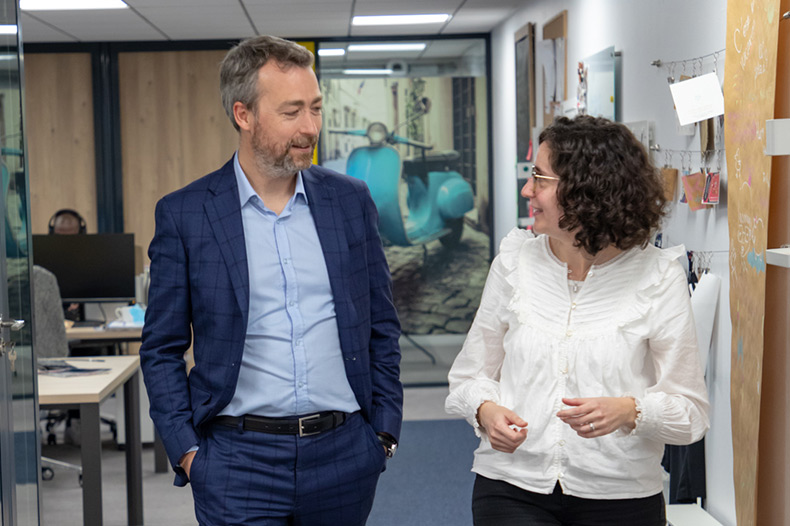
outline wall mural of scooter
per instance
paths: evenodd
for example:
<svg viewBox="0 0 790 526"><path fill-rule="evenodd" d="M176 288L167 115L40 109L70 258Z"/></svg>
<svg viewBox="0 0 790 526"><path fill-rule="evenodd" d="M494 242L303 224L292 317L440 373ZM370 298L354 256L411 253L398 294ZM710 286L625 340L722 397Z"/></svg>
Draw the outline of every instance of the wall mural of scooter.
<svg viewBox="0 0 790 526"><path fill-rule="evenodd" d="M346 173L366 182L379 212L379 227L382 237L391 244L402 246L424 244L437 239L446 247L456 246L462 237L464 225L464 215L474 208L474 198L471 186L457 170L460 157L456 151L428 153L434 146L396 135L397 129L389 131L384 123L374 121L364 130L330 130L328 132L368 138L369 145L355 147L347 159ZM408 145L421 151L416 157L402 160L396 144ZM423 116L430 110L430 102L427 97L421 100L421 110L397 128L403 127L413 120ZM404 215L400 197L400 187L401 177L406 181L407 189Z"/></svg>

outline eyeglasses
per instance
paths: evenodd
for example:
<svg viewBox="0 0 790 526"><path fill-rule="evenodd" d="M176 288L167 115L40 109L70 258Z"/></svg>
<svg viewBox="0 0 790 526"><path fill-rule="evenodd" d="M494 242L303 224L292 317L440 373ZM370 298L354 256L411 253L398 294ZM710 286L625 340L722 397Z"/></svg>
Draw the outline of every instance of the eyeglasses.
<svg viewBox="0 0 790 526"><path fill-rule="evenodd" d="M552 180L559 181L561 178L554 176L549 176L537 173L535 164L533 166L531 172L531 177L533 180L533 187L538 190L544 189L548 185L547 181Z"/></svg>

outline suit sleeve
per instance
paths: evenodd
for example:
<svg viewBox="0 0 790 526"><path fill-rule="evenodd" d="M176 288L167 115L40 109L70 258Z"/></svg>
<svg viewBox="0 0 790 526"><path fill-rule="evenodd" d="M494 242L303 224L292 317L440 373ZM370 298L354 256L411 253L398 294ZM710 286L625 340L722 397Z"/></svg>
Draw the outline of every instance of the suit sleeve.
<svg viewBox="0 0 790 526"><path fill-rule="evenodd" d="M392 281L388 265L384 253L378 229L378 214L369 191L365 188L363 204L366 233L366 239L371 302L371 330L369 347L371 368L373 413L372 424L375 431L388 433L398 440L402 418L403 391L399 377L400 371L400 350L399 345L400 325L392 296Z"/></svg>
<svg viewBox="0 0 790 526"><path fill-rule="evenodd" d="M142 346L140 350L141 364L150 401L150 414L163 441L172 465L182 480L176 482L186 483L185 474L177 464L181 456L191 447L199 443L198 435L193 426L188 381L184 356L191 344L191 313L187 254L172 211L166 201L162 199L157 205L155 214L156 230L149 249L151 279Z"/></svg>

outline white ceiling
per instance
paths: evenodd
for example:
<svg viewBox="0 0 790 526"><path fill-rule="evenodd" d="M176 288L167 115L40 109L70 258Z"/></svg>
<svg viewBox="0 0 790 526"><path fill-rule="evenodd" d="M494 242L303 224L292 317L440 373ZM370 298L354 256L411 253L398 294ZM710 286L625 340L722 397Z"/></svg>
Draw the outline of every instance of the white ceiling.
<svg viewBox="0 0 790 526"><path fill-rule="evenodd" d="M406 35L448 35L466 33L487 33L525 4L524 0L153 0L125 0L131 9L90 11L45 11L21 12L21 29L23 42L157 41L178 40L237 39L263 34L271 34L289 38L354 37ZM426 14L447 13L453 15L449 22L424 26L351 27L351 18L356 15L395 14Z"/></svg>

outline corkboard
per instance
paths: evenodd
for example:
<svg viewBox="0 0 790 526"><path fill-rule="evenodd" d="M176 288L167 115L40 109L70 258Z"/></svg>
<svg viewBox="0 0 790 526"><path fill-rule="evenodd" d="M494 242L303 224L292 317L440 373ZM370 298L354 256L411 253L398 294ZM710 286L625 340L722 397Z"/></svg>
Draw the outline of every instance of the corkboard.
<svg viewBox="0 0 790 526"><path fill-rule="evenodd" d="M738 526L756 525L756 501L759 423L762 370L765 293L767 228L771 170L771 158L764 155L765 141L765 122L774 116L779 0L768 0L751 4L736 0L729 0L727 10L727 36L724 93L725 97L725 140L728 175L728 220L730 236L730 304L732 331L731 354L731 397L736 513Z"/></svg>

